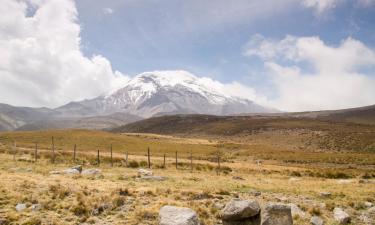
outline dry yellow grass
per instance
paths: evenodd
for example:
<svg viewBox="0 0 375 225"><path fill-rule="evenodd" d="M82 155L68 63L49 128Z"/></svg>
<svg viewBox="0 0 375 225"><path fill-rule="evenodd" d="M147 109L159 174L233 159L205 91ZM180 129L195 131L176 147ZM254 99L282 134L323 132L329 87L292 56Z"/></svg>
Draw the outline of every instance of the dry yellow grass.
<svg viewBox="0 0 375 225"><path fill-rule="evenodd" d="M332 208L336 206L342 207L351 214L354 224L360 224L359 215L365 211L364 202L369 201L375 204L375 180L374 165L370 163L374 156L370 153L342 152L321 152L294 150L286 148L276 148L270 143L260 140L256 143L241 143L237 140L205 140L185 139L168 136L137 134L113 134L104 132L75 130L71 131L20 132L0 134L0 199L0 218L10 224L157 224L158 209L165 204L190 207L197 211L203 224L217 224L220 210L215 206L224 204L234 197L257 200L262 203L272 201L298 204L308 215L304 218L295 217L295 225L308 224L311 214L319 214L326 220L326 224L333 224ZM83 162L85 168L95 167L96 150L98 146L109 146L111 143L114 147L115 166L111 167L109 163L109 152L103 153L100 168L104 172L99 176L63 175L50 175L49 171L64 169ZM137 169L124 167L124 153L127 149L131 154L128 159L146 167L147 158L145 154L148 145L152 149L152 169L156 175L168 177L166 181L147 181L137 179ZM58 159L55 164L50 164L50 138L53 134L56 141ZM71 150L63 148L72 145L77 142L80 152L79 159L76 163L71 160ZM28 207L34 204L40 204L41 209L34 212L29 208L21 212L15 210L16 203L26 203ZM40 156L37 163L33 163L33 144L36 140L41 145ZM215 155L219 148L222 154L221 173L217 176L216 168ZM13 140L17 140L18 153L14 162L11 147ZM175 168L174 153L176 149L180 150L179 169ZM194 170L190 171L190 162L188 158L190 150L193 150L194 162ZM163 153L167 153L167 168L162 169ZM333 196L326 198L320 197L320 192L330 192ZM243 180L233 179L233 176L243 177ZM349 178L343 181L329 178ZM256 163L256 159L263 159L261 164ZM260 196L253 195L257 191L261 192ZM30 158L30 162L18 160Z"/></svg>

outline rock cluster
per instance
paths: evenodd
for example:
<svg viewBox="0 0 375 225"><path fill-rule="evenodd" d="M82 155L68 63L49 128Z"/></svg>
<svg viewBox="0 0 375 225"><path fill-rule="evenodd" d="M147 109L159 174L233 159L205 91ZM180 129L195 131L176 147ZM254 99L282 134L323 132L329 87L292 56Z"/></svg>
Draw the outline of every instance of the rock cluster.
<svg viewBox="0 0 375 225"><path fill-rule="evenodd" d="M268 203L262 208L256 200L249 200L233 199L222 209L221 214L222 224L225 225L293 225L293 221L291 211L291 207L288 205L273 203ZM165 206L160 209L159 214L160 225L199 225L200 223L196 212L191 209L172 206Z"/></svg>

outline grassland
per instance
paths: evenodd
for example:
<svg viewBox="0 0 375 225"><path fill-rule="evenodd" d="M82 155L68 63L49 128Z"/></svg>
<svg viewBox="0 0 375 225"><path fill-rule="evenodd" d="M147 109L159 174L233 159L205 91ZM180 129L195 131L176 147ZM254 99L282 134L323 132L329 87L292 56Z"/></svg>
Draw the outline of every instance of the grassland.
<svg viewBox="0 0 375 225"><path fill-rule="evenodd" d="M335 206L343 207L352 217L352 224L364 224L360 217L365 214L374 221L375 215L367 214L366 202L375 203L375 153L371 150L343 150L321 149L317 143L325 137L323 128L311 129L312 126L326 126L315 123L301 128L291 129L301 124L278 124L274 121L273 127L279 126L284 128L261 130L233 135L191 134L180 134L175 136L133 133L112 133L99 131L71 130L0 133L0 219L6 224L157 224L157 214L160 207L166 204L191 207L198 212L203 224L218 224L220 207L234 197L256 199L260 202L277 202L297 204L305 213L305 217L293 216L297 225L307 224L311 215L319 215L325 219L326 223L334 225L332 211ZM98 176L68 175L50 175L50 171L68 168L77 164L83 164L84 168L100 168L103 173ZM147 167L146 151L149 146L151 150L151 167L156 175L167 177L166 181L153 181L138 179L137 167ZM40 203L40 209L35 211L29 208L21 212L17 212L14 207L19 203L26 203L28 207ZM372 128L360 126L357 130L340 128L344 135L367 129L371 136ZM56 152L56 164L51 164L51 139L53 135ZM39 144L39 157L37 163L33 162L35 142ZM113 148L114 166L109 165L109 151L111 144ZM73 147L76 143L78 152L76 162L72 161ZM96 164L96 150L101 149L101 165ZM221 155L221 168L219 175L217 173L217 154ZM129 152L129 167L124 164L124 152ZM179 162L178 169L175 168L175 154L178 150ZM320 192L331 192L331 197L322 197ZM190 150L193 155L193 171L190 167ZM166 168L163 168L163 157L166 153ZM12 147L16 141L17 148ZM15 152L16 160L12 159Z"/></svg>

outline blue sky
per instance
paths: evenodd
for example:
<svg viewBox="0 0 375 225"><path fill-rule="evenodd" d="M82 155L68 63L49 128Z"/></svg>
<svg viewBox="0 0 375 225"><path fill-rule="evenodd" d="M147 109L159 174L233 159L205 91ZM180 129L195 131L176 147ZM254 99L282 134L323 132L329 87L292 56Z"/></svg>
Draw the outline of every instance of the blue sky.
<svg viewBox="0 0 375 225"><path fill-rule="evenodd" d="M79 15L79 21L82 26L82 35L83 50L87 55L100 54L109 59L114 67L124 73L131 75L151 70L182 69L206 76L210 76L225 82L235 80L252 83L256 82L263 83L262 74L262 62L257 59L243 56L243 48L252 35L259 33L268 38L281 39L286 35L303 36L319 36L326 44L337 45L344 39L350 36L364 43L368 46L374 47L375 39L375 8L371 6L365 7L360 7L353 1L347 1L319 14L313 9L294 4L272 10L264 9L264 14L252 16L254 9L247 8L246 1L221 1L202 4L198 1L181 1L177 0L167 1L127 1L111 0L105 1L79 0L77 4ZM226 4L231 4L234 10L243 10L244 15L238 15L234 12L228 14ZM211 15L204 15L206 10L217 11L218 18L207 18ZM113 10L111 14L105 12L106 7Z"/></svg>
<svg viewBox="0 0 375 225"><path fill-rule="evenodd" d="M121 87L132 77L142 72L158 70L186 70L198 76L208 77L227 85L241 85L241 95L252 98L255 102L287 111L338 109L375 104L375 0L212 0L18 0L3 0L3 5L0 9L0 94L0 102L16 105L55 107L65 103L94 97Z"/></svg>

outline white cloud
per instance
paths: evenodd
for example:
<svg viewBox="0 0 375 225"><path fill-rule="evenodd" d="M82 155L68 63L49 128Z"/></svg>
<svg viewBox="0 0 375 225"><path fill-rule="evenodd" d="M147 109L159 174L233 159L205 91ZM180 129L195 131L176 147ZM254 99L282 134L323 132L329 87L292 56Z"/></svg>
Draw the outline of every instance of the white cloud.
<svg viewBox="0 0 375 225"><path fill-rule="evenodd" d="M117 71L113 71L110 62L102 56L96 54L90 58L84 56L80 49L80 27L77 21L77 12L74 0L23 0L19 1L9 0L3 0L0 12L0 102L18 105L37 106L47 106L54 107L75 100L94 97L112 90L122 85L128 78ZM30 6L36 9L34 14L30 16L28 10Z"/></svg>
<svg viewBox="0 0 375 225"><path fill-rule="evenodd" d="M302 2L303 6L308 7L306 8L311 8L315 9L318 14L320 14L326 11L336 7L336 5L344 1L342 0L303 0Z"/></svg>
<svg viewBox="0 0 375 225"><path fill-rule="evenodd" d="M375 67L375 52L359 41L351 38L344 39L338 46L330 46L326 44L318 37L299 37L287 36L285 39L278 41L267 40L258 35L252 38L248 45L245 53L249 56L257 56L264 60L266 68L271 75L279 94L277 98L269 101L270 103L282 110L294 111L307 110L336 109L341 108L356 107L375 103L375 74L368 74L361 72L363 68Z"/></svg>

